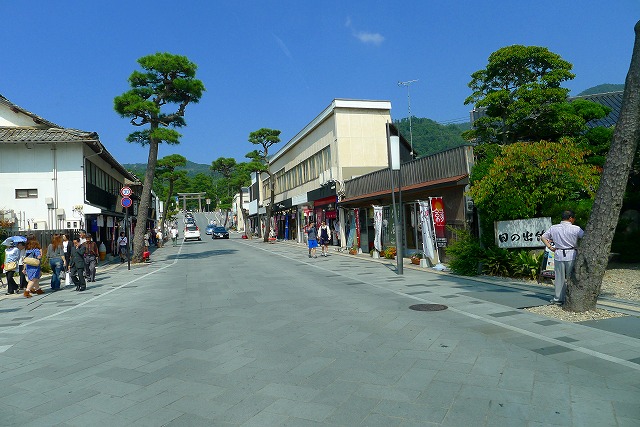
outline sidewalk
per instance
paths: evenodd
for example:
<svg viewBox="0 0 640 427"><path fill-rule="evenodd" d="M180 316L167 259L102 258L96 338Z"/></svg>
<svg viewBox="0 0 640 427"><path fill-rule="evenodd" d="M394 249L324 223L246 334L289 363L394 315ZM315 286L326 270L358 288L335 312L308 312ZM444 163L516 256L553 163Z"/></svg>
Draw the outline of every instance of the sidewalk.
<svg viewBox="0 0 640 427"><path fill-rule="evenodd" d="M100 274L114 269L121 265L127 266L127 263L121 263L118 256L111 256L107 255L107 258L103 261L99 261L96 267L96 277L100 277ZM4 299L24 298L22 293L11 295L6 295L7 288L6 277L3 273L2 278L4 286L0 287L0 304ZM40 280L40 286L46 293L51 291L50 283L51 273L43 273ZM63 279L61 282L61 289L70 288L73 284L67 284ZM153 254L158 247L154 247L149 249L153 259ZM131 267L133 268L143 264L133 264L132 262ZM13 279L17 279L15 275Z"/></svg>
<svg viewBox="0 0 640 427"><path fill-rule="evenodd" d="M574 323L549 318L521 310L528 307L547 305L553 294L553 288L540 285L531 285L513 280L497 278L460 276L414 265L405 260L403 276L398 275L398 281L389 282L388 288L417 299L425 298L430 303L447 305L449 310L473 319L482 319L486 325L478 330L539 354L547 356L607 377L614 377L636 387L640 382L640 318L638 314L611 319ZM367 262L385 264L395 271L396 260L374 259L368 254L352 255L334 250L329 255L345 257L363 264ZM423 277L420 284L404 285L416 274ZM292 242L277 242L293 247L306 251L306 246Z"/></svg>

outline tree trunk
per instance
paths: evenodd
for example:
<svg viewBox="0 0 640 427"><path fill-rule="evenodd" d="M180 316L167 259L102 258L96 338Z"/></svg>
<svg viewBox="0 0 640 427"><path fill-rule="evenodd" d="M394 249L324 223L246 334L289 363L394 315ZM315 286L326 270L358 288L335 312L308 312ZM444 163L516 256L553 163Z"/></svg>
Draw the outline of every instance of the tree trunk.
<svg viewBox="0 0 640 427"><path fill-rule="evenodd" d="M166 200L161 220L160 227L164 236L164 225L166 221L167 213L169 204L172 196L174 185L174 181L170 177L169 181L169 185L168 196Z"/></svg>
<svg viewBox="0 0 640 427"><path fill-rule="evenodd" d="M146 231L147 225L148 214L151 201L151 194L156 166L157 162L158 148L159 143L151 138L149 145L148 165L145 173L145 177L140 203L138 207L137 221L134 233L133 244L133 255L132 260L135 262L142 262L142 255L144 248L144 235Z"/></svg>
<svg viewBox="0 0 640 427"><path fill-rule="evenodd" d="M619 119L616 125L612 141L589 220L586 226L584 238L580 245L573 273L568 282L565 310L577 312L581 312L595 309L607 263L614 234L620 214L624 194L629 173L640 137L640 20L635 26L635 42L630 67L626 79Z"/></svg>

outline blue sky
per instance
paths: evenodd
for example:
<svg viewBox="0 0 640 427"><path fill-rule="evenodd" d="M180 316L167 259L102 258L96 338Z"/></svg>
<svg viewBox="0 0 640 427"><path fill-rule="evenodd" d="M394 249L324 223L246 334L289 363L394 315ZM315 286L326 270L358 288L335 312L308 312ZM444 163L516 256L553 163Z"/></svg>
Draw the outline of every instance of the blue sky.
<svg viewBox="0 0 640 427"><path fill-rule="evenodd" d="M137 58L160 51L184 55L199 66L197 76L208 88L200 103L188 106L180 146L161 146L159 157L178 152L191 161L208 164L219 157L234 157L240 162L254 147L247 141L249 133L263 127L282 130L280 148L336 98L391 100L393 120L407 117L407 88L398 86L397 81L419 80L410 86L412 115L442 122L467 119L470 106L464 105L471 73L485 67L489 54L502 47L515 44L545 46L573 64L576 78L565 85L574 94L601 83L623 83L629 66L634 38L633 26L640 17L640 1L551 0L433 1L333 1L217 1L115 0L100 2L81 0L56 1L0 0L2 59L0 65L0 93L14 103L64 127L97 132L108 150L122 163L147 162L147 149L125 141L126 136L136 129L113 111L113 98L128 89L127 78L137 68Z"/></svg>

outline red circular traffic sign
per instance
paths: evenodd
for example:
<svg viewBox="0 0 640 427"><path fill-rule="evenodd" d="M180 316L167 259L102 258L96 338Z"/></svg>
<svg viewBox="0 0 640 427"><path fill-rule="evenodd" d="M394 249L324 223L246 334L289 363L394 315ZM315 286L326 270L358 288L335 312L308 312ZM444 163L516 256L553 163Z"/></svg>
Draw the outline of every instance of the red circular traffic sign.
<svg viewBox="0 0 640 427"><path fill-rule="evenodd" d="M128 197L124 197L121 199L121 203L122 207L128 208L129 207L132 205L132 200Z"/></svg>
<svg viewBox="0 0 640 427"><path fill-rule="evenodd" d="M132 193L132 191L130 187L126 186L121 188L120 193L123 197L129 197Z"/></svg>

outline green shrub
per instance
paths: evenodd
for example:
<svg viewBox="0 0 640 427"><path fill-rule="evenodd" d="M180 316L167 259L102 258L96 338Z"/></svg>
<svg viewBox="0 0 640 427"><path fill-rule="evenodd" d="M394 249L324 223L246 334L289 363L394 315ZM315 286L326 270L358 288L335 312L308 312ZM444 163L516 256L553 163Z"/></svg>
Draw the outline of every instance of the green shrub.
<svg viewBox="0 0 640 427"><path fill-rule="evenodd" d="M387 259L395 259L397 252L396 247L390 246L384 249L384 257Z"/></svg>
<svg viewBox="0 0 640 427"><path fill-rule="evenodd" d="M619 254L618 261L626 263L635 263L640 262L640 252L638 249L638 243L640 240L640 231L633 231L635 232L623 233L616 233L613 239L611 251Z"/></svg>
<svg viewBox="0 0 640 427"><path fill-rule="evenodd" d="M496 276L512 276L513 253L508 251L508 250L497 247L493 247L485 250L484 255L481 260L483 267L482 271L485 274Z"/></svg>
<svg viewBox="0 0 640 427"><path fill-rule="evenodd" d="M478 270L479 264L483 256L483 251L478 240L472 237L469 231L449 228L449 230L455 233L455 239L446 247L446 255L451 258L448 263L450 269L456 274L470 276L474 276L478 274Z"/></svg>
<svg viewBox="0 0 640 427"><path fill-rule="evenodd" d="M523 250L515 253L513 260L512 270L516 276L520 276L535 280L538 276L541 265L542 257L544 256L544 252L538 252Z"/></svg>

